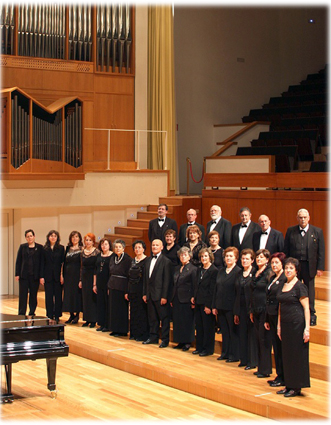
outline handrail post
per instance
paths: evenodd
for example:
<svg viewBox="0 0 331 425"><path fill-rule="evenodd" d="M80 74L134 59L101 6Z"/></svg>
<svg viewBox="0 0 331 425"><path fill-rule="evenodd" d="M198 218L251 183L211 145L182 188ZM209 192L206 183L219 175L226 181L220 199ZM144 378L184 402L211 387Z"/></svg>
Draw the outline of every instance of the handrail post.
<svg viewBox="0 0 331 425"><path fill-rule="evenodd" d="M108 128L108 145L107 160L107 170L110 170L110 131Z"/></svg>
<svg viewBox="0 0 331 425"><path fill-rule="evenodd" d="M140 131L138 130L136 130L137 136L136 142L137 140L136 147L136 154L137 168L135 169L139 170L140 169L139 162L140 161L139 156L139 137Z"/></svg>
<svg viewBox="0 0 331 425"><path fill-rule="evenodd" d="M190 176L189 171L189 166L190 160L187 156L186 160L187 166L187 196L189 196L189 180Z"/></svg>

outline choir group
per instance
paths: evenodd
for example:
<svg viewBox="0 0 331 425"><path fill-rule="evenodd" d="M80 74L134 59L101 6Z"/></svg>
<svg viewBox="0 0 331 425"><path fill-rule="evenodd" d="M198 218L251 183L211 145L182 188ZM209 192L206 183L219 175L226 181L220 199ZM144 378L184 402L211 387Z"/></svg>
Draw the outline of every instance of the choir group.
<svg viewBox="0 0 331 425"><path fill-rule="evenodd" d="M35 314L39 284L44 284L46 315L58 323L63 312L71 313L66 324L77 324L83 312L83 327L96 328L100 332L107 332L114 337L127 336L144 344L158 344L161 336L160 349L169 346L170 322L173 321L173 349L188 351L194 345L193 355L204 357L214 354L215 332L222 334L222 353L217 359L228 363L235 362L247 371L257 369L254 373L258 378L268 378L272 372L272 348L275 357L276 378L267 381L271 387L286 386L276 392L287 397L301 395L301 389L310 386L309 369L309 346L310 326L316 326L314 277L323 273L325 253L323 231L309 223L309 212L303 208L297 212L298 225L289 228L284 239L282 233L272 228L269 216L261 215L256 223L252 222L250 208L244 207L239 211L240 223L233 226L223 217L221 208L216 204L210 208L211 219L205 227L196 222L197 214L193 208L187 211L188 222L181 225L178 232L177 222L167 217L168 209L167 204L159 204L157 218L150 221L148 234L151 245L151 256L145 255L146 245L142 239L133 242L134 259L125 252L125 241L102 238L97 245L94 233L87 233L83 238L78 231L71 231L66 248L60 244L60 236L57 230L49 231L43 246L35 242L34 230L28 229L25 233L27 243L20 245L17 256L15 276L19 284L19 314L25 316L29 294L29 315Z"/></svg>

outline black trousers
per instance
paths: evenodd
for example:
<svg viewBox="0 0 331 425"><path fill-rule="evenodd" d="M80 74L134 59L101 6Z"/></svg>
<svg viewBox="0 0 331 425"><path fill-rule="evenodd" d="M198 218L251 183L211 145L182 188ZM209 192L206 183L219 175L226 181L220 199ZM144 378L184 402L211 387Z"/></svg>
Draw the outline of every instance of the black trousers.
<svg viewBox="0 0 331 425"><path fill-rule="evenodd" d="M170 318L169 305L168 301L165 305L160 305L160 300L156 301L149 299L147 304L148 310L148 317L150 328L150 334L149 338L154 341L159 341L159 331L160 321L162 326L161 333L161 338L164 343L169 343L170 323Z"/></svg>
<svg viewBox="0 0 331 425"><path fill-rule="evenodd" d="M46 313L47 317L57 319L62 316L62 286L60 282L52 280L54 281L45 281L44 288L45 286L45 295Z"/></svg>
<svg viewBox="0 0 331 425"><path fill-rule="evenodd" d="M239 360L239 333L238 326L234 324L234 316L232 310L218 310L218 314L220 318L221 329L222 335L222 357L233 360Z"/></svg>
<svg viewBox="0 0 331 425"><path fill-rule="evenodd" d="M29 315L34 315L37 305L37 295L39 287L39 279L34 279L34 276L28 276L28 279L19 279L19 315L26 315L27 303L28 295L29 293Z"/></svg>
<svg viewBox="0 0 331 425"><path fill-rule="evenodd" d="M282 343L277 334L278 315L269 315L269 321L271 337L274 354L277 377L284 382L284 373L283 369L282 352Z"/></svg>
<svg viewBox="0 0 331 425"><path fill-rule="evenodd" d="M271 336L270 331L266 330L264 326L265 320L265 311L259 313L254 313L254 323L257 341L258 349L258 372L262 374L271 374L272 372L271 347L272 349Z"/></svg>
<svg viewBox="0 0 331 425"><path fill-rule="evenodd" d="M310 277L309 270L309 262L307 261L300 261L300 273L299 277L307 287L308 291L310 313L312 317L316 314L315 305L315 277Z"/></svg>
<svg viewBox="0 0 331 425"><path fill-rule="evenodd" d="M250 319L246 306L240 310L240 322L238 326L239 328L239 350L240 354L239 357L242 364L252 367L257 367L257 345L254 326Z"/></svg>
<svg viewBox="0 0 331 425"><path fill-rule="evenodd" d="M214 353L215 341L215 316L211 313L207 315L204 311L204 305L196 304L195 307L195 314L196 336L196 349L200 352L206 351L207 353L212 354Z"/></svg>

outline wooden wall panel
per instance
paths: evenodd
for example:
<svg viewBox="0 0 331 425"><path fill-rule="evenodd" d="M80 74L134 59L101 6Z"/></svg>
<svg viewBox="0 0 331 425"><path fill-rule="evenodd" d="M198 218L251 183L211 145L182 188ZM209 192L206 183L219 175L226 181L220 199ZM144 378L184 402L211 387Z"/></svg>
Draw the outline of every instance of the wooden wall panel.
<svg viewBox="0 0 331 425"><path fill-rule="evenodd" d="M287 228L297 224L296 216L297 212L300 208L304 208L309 211L311 224L323 229L324 236L326 244L326 269L330 271L329 251L329 221L328 192L324 191L271 191L251 190L247 191L233 190L203 190L202 195L202 224L206 225L210 218L209 210L211 206L215 204L221 206L224 218L230 220L233 225L239 222L239 211L241 207L246 206L250 208L253 221L257 222L259 216L264 213L269 216L272 223L271 226L280 231L285 235Z"/></svg>

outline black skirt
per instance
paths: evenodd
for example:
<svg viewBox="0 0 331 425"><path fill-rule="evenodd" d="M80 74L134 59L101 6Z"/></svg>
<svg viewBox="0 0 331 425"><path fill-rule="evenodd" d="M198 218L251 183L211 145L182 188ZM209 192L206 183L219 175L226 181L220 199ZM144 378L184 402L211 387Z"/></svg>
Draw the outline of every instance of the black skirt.
<svg viewBox="0 0 331 425"><path fill-rule="evenodd" d="M109 330L116 333L123 333L127 334L128 332L129 321L128 320L128 301L124 298L125 292L114 289L109 289L109 294L108 301L109 299L108 313L109 311L108 318L109 319L108 324Z"/></svg>
<svg viewBox="0 0 331 425"><path fill-rule="evenodd" d="M194 309L191 308L191 303L180 303L176 294L173 300L173 340L178 343L189 343L193 342L195 338L194 325Z"/></svg>

